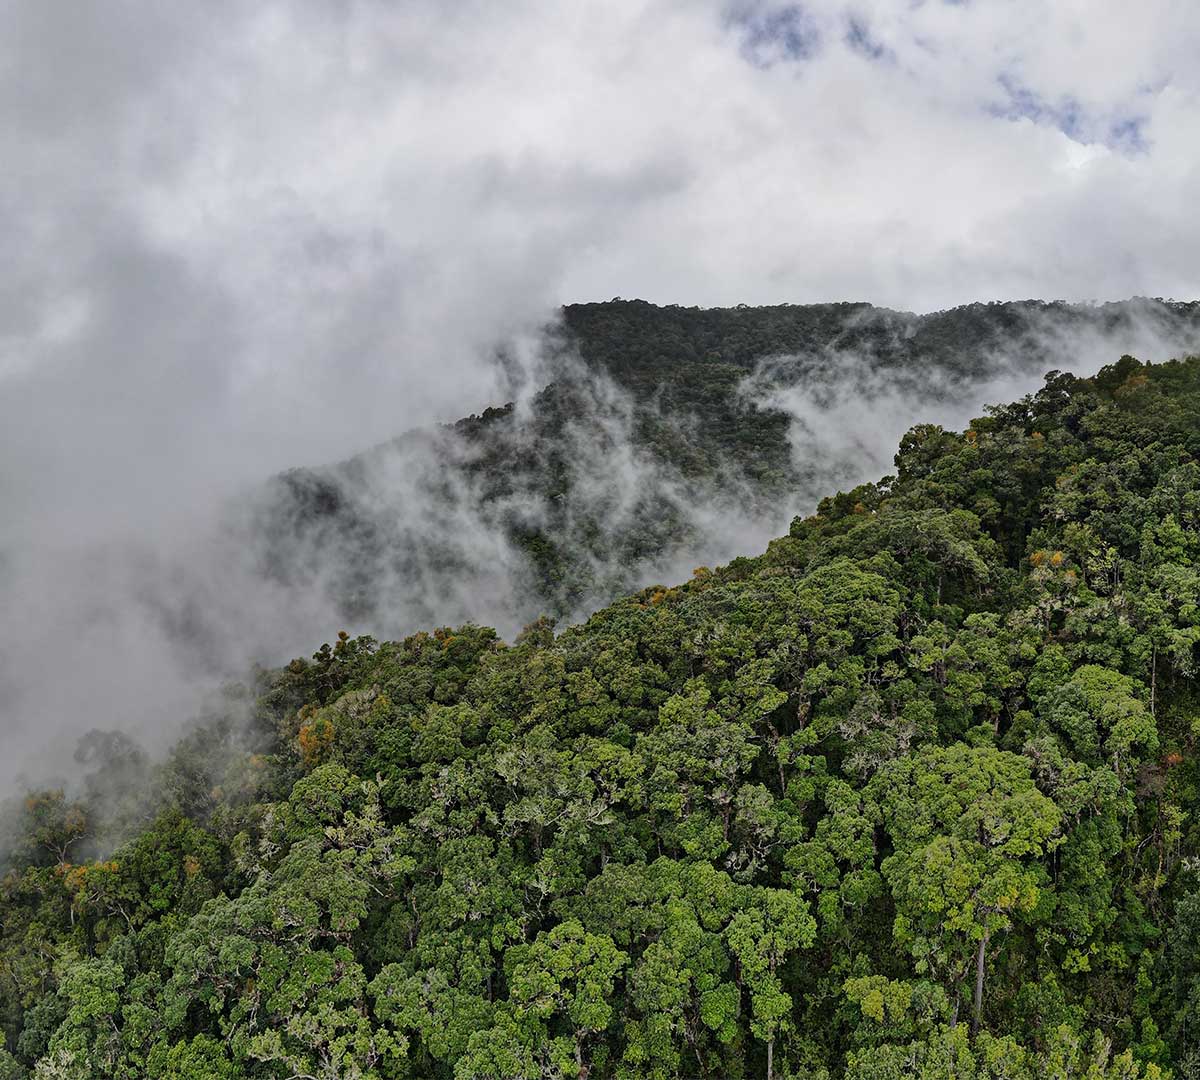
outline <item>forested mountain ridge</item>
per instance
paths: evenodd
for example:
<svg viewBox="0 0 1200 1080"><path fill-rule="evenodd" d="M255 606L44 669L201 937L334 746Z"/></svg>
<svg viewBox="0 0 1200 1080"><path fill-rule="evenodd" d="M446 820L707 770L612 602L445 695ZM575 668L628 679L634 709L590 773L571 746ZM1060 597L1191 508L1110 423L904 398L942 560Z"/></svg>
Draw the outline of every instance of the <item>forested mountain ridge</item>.
<svg viewBox="0 0 1200 1080"><path fill-rule="evenodd" d="M649 581L685 573L695 561L725 560L745 549L746 535L724 537L721 519L754 522L750 541L763 543L831 489L868 478L887 468L891 441L913 420L905 418L883 444L877 463L860 444L834 445L811 435L835 406L865 417L902 399L909 414L938 401L976 404L991 385L1009 393L1006 375L1024 388L1064 359L1096 356L1096 366L1126 352L1165 358L1200 350L1200 303L1136 299L1096 306L1034 301L976 304L921 316L855 303L700 309L626 301L568 305L539 338L540 365L530 377L547 384L518 408L508 404L433 431L413 432L330 469L296 469L275 479L257 510L250 542L263 548L262 571L297 587L326 589L346 621L373 629L399 611L403 630L450 617L506 619L517 627L542 613L573 618ZM790 393L802 403L799 412L782 401Z"/></svg>
<svg viewBox="0 0 1200 1080"><path fill-rule="evenodd" d="M618 601L559 634L541 620L508 644L474 624L387 642L347 637L260 679L154 766L119 735L93 733L82 752L97 767L82 797L36 791L13 810L0 898L0 1002L7 1045L0 1076L93 1078L692 1077L967 1078L1200 1076L1200 835L1196 820L1200 704L1194 680L1200 636L1200 358L1146 366L1128 356L1089 379L1053 372L1037 394L991 410L961 433L921 424L902 439L893 476L829 497L763 552ZM125 835L113 851L96 839Z"/></svg>

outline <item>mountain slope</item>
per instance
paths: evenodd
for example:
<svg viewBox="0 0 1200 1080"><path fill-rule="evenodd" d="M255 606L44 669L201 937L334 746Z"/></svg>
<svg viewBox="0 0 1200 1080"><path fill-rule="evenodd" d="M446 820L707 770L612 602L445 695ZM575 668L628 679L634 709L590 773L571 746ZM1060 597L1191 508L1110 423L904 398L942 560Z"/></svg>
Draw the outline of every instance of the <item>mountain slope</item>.
<svg viewBox="0 0 1200 1080"><path fill-rule="evenodd" d="M924 316L853 304L717 309L659 307L640 301L571 305L542 337L542 370L532 377L550 384L515 407L494 408L436 432L413 433L334 468L288 472L274 481L255 517L252 543L262 545L265 572L297 587L328 589L347 623L390 633L430 622L473 618L519 626L540 614L575 617L627 590L689 572L698 562L722 561L763 543L835 485L858 482L887 469L893 440L934 405L961 422L986 395L1026 388L1050 368L1094 367L1128 351L1151 361L1200 349L1200 304L1133 300L1096 306L1036 302L978 304Z"/></svg>
<svg viewBox="0 0 1200 1080"><path fill-rule="evenodd" d="M261 679L248 728L234 711L199 728L159 767L117 742L93 741L98 770L87 800L35 793L17 810L0 900L0 995L13 1075L92 1077L826 1077L1150 1078L1197 1075L1200 998L1196 669L1200 639L1200 358L1148 367L1126 357L1089 380L1057 373L1037 394L991 410L961 433L919 424L900 443L895 476L829 497L757 556L621 599L557 636L542 622L509 645L472 624L387 642L348 637ZM89 860L87 837L120 813L143 830L104 861Z"/></svg>

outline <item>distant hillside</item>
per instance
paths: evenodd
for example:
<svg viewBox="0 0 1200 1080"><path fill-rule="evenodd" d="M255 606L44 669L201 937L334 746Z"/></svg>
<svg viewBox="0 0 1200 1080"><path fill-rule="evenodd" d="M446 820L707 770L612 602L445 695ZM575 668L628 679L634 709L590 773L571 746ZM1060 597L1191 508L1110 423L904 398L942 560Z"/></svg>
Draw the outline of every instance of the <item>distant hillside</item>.
<svg viewBox="0 0 1200 1080"><path fill-rule="evenodd" d="M544 612L561 618L655 579L665 580L764 541L829 489L887 470L860 445L880 421L866 413L895 413L896 431L883 431L884 447L934 401L959 402L964 417L981 404L981 394L1021 391L1050 369L1080 364L1094 368L1127 352L1155 360L1200 349L1200 304L1137 299L1095 306L1034 302L976 304L923 316L859 303L711 309L656 306L639 300L569 305L542 338L547 385L523 410L503 404L439 430L414 432L335 467L293 470L275 479L253 516L253 538L266 573L286 584L328 590L348 624L391 632L432 621L479 618L516 626ZM797 442L807 422L795 412L797 394L805 414L819 418L840 402L831 422L849 430L847 440Z"/></svg>

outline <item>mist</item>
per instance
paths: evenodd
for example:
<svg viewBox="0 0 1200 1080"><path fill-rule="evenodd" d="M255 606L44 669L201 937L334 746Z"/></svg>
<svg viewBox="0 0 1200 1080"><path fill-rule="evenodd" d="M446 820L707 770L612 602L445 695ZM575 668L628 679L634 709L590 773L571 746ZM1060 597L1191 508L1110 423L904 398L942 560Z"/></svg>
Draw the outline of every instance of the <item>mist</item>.
<svg viewBox="0 0 1200 1080"><path fill-rule="evenodd" d="M226 682L312 652L341 629L393 639L423 628L471 622L494 626L509 640L526 624L548 612L566 625L630 590L687 579L693 568L757 553L823 497L888 473L899 437L915 422L961 428L989 403L1004 403L1036 390L1049 367L1088 375L1127 352L1154 362L1200 350L1200 328L1147 301L1116 308L1121 317L1103 317L1106 309L1034 312L1003 343L953 362L897 365L895 358L921 317L873 310L888 329L868 348L846 349L836 341L802 354L763 356L739 385L740 407L784 416L793 466L783 491L766 491L729 466L710 476L686 476L669 460L651 451L637 432L647 419L686 440L704 417L663 413L654 402L639 401L605 372L584 365L551 327L494 351L479 365L496 390L515 395L509 408L475 424L484 436L467 437L472 423L423 427L364 451L346 462L260 478L215 502L201 499L173 513L128 517L125 534L64 536L36 545L9 542L3 563L0 698L11 747L6 780L71 770L74 742L89 729L126 731L153 753L162 753ZM535 529L565 553L571 591L547 593L518 537Z"/></svg>
<svg viewBox="0 0 1200 1080"><path fill-rule="evenodd" d="M224 679L310 651L342 628L385 635L471 617L513 633L543 606L530 600L528 563L505 536L517 524L583 538L587 587L559 599L565 621L622 591L758 549L833 486L886 471L895 437L913 420L955 420L1035 385L1042 372L1000 356L991 382L896 388L866 358L834 350L820 394L795 376L796 360L768 357L742 390L747 405L791 415L795 494L768 507L732 472L698 487L637 443L638 409L615 384L577 382L589 416L564 433L563 454L575 497L562 506L531 490L483 493L471 471L472 446L437 426L514 400L514 453L537 451L532 400L550 378L538 357L543 329L563 302L617 295L712 306L857 298L927 312L980 298L1195 295L1197 75L1190 46L1200 15L1174 12L1174 33L1146 34L1147 14L1118 8L1092 19L1047 2L1029 7L1039 33L973 5L811 5L811 39L798 49L768 3L622 3L585 11L522 3L506 7L353 1L316 8L277 3L170 8L137 1L110 6L0 5L0 601L0 779L69 769L75 737L92 728L121 728L159 751ZM306 533L281 554L286 573L263 573L281 549L263 545L259 527L285 470L341 461L384 446L337 487L405 556L388 559L367 619L346 606L340 538ZM1063 341L1057 368L1093 368L1127 351L1157 359L1152 326L1147 341ZM631 555L625 537L639 521L678 520L677 538Z"/></svg>
<svg viewBox="0 0 1200 1080"><path fill-rule="evenodd" d="M802 354L764 357L739 389L745 400L760 408L781 411L789 417L788 436L797 475L795 513L808 512L823 496L876 479L889 472L901 437L915 423L934 423L950 430L962 430L989 405L1003 405L1036 391L1051 369L1086 377L1129 353L1144 362L1158 363L1200 352L1200 322L1174 319L1155 301L1139 299L1124 303L1031 311L1002 341L991 343L963 357L965 368L917 363L897 368L889 353L913 330L914 316L899 312L889 341L869 350L841 348L837 343Z"/></svg>

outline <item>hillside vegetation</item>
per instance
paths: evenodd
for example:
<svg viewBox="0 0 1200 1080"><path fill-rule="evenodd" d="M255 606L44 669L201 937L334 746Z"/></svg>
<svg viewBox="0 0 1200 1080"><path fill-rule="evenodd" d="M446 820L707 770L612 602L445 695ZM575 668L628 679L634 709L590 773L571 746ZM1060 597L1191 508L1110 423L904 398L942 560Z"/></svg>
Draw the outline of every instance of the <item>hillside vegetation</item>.
<svg viewBox="0 0 1200 1080"><path fill-rule="evenodd" d="M0 899L0 1077L195 1080L247 1078L845 1078L849 1080L1200 1077L1200 834L1196 813L1200 702L1195 681L1200 624L1200 358L1147 366L1127 356L1088 380L1053 372L1036 395L989 411L961 433L918 425L899 445L895 475L828 498L759 555L626 597L561 633L543 619L506 644L491 629L467 624L388 642L346 637L259 679L188 733L165 763L152 764L119 733L92 733L79 751L93 771L81 795L34 791L12 810ZM618 317L604 305L571 318Z"/></svg>
<svg viewBox="0 0 1200 1080"><path fill-rule="evenodd" d="M798 390L815 424L834 401L860 402L864 417L901 399L906 415L945 400L986 400L980 388L1007 374L1026 387L1082 350L1103 363L1153 342L1160 359L1200 349L1200 304L1137 299L1095 306L1032 301L970 305L923 316L856 303L701 309L625 301L569 305L538 342L546 385L518 409L509 404L434 431L414 432L339 465L286 472L269 486L247 543L262 550L263 572L300 588L326 589L343 618L354 626L412 628L457 617L524 623L542 613L575 618L670 571L746 551L721 533L719 520L755 521L762 542L836 488L878 475L891 455L887 445L877 465L858 446L792 446L798 418L772 398L772 390ZM696 550L722 553L688 560ZM501 575L504 593L492 596Z"/></svg>

